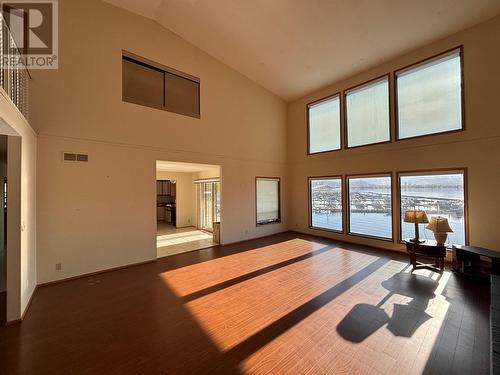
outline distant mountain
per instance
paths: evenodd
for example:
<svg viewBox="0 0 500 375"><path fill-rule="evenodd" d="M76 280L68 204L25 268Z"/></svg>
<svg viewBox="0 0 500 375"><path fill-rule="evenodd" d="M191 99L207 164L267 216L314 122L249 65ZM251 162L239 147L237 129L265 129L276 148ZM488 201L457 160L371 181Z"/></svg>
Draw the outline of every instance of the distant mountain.
<svg viewBox="0 0 500 375"><path fill-rule="evenodd" d="M351 179L349 182L349 186L353 188L359 188L363 189L372 188L374 189L389 188L391 187L391 184L390 179L384 178L371 178L361 179L355 178L357 179Z"/></svg>
<svg viewBox="0 0 500 375"><path fill-rule="evenodd" d="M404 188L429 188L433 187L448 188L462 188L463 184L463 176L458 174L453 175L440 175L418 176L402 176L401 185ZM364 189L375 189L390 188L391 184L389 179L383 178L354 178L349 181L349 185L353 188ZM340 184L338 180L336 181L320 180L322 181L313 181L313 188L316 190L331 190L340 188Z"/></svg>
<svg viewBox="0 0 500 375"><path fill-rule="evenodd" d="M453 175L441 175L419 176L403 176L401 180L401 186L404 187L445 187L454 188L463 186L463 176L458 174Z"/></svg>
<svg viewBox="0 0 500 375"><path fill-rule="evenodd" d="M317 181L313 181L313 188L316 190L332 190L339 189L340 187L340 183L336 181L320 181L322 182Z"/></svg>

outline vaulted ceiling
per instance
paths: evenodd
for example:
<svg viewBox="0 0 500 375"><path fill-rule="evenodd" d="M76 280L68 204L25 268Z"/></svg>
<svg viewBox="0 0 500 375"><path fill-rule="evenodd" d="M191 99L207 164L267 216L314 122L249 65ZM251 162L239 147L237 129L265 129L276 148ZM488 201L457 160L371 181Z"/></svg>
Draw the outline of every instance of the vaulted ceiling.
<svg viewBox="0 0 500 375"><path fill-rule="evenodd" d="M154 20L183 38L261 85L285 100L293 100L322 87L408 51L436 40L500 14L500 0L139 0L104 0L110 3Z"/></svg>

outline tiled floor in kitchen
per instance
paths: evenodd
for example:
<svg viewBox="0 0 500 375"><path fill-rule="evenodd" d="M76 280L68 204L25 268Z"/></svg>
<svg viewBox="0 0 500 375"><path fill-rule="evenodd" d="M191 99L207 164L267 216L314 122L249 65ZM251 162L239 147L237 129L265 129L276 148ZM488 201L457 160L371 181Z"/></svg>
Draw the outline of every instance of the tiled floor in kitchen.
<svg viewBox="0 0 500 375"><path fill-rule="evenodd" d="M217 243L213 241L213 237L212 233L199 230L195 227L177 228L169 224L162 222L158 222L157 239L157 258L197 250L216 245Z"/></svg>

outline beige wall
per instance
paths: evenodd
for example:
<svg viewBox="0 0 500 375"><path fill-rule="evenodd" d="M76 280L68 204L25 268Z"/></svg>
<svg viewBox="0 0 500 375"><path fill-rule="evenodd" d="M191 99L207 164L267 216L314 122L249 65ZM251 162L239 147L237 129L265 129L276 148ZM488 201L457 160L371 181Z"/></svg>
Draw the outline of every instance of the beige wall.
<svg viewBox="0 0 500 375"><path fill-rule="evenodd" d="M39 133L38 166L38 282L42 283L156 258L155 240L155 160L163 160L220 165L223 171L222 234L226 243L263 236L285 230L288 223L259 227L255 225L254 179L256 175L278 175L286 185L286 104L268 91L151 21L96 0L60 0L60 52L59 69L54 71L34 71L31 89L31 123ZM123 49L199 77L201 81L201 120L121 102L121 53ZM62 151L88 152L90 161L76 166L61 162ZM62 263L62 271L55 271L55 263Z"/></svg>
<svg viewBox="0 0 500 375"><path fill-rule="evenodd" d="M455 167L469 167L470 243L496 248L500 242L495 214L500 205L499 186L500 113L496 110L498 98L500 54L499 50L500 18L455 35L328 87L288 105L272 94L153 22L96 0L60 0L60 69L53 71L34 71L31 89L31 124L39 133L37 195L38 226L37 251L38 282L42 283L155 258L155 161L162 160L220 165L222 172L222 236L224 244L293 229L378 246L400 249L400 245L348 236L337 236L308 229L307 176ZM467 131L312 156L306 156L306 103L388 72L464 43ZM121 102L121 54L123 49L201 78L201 120ZM257 176L282 176L282 223L259 227L255 226L255 180ZM34 241L32 210L33 198L29 196L23 209L28 227L21 240L25 245ZM62 151L86 152L90 157L89 162L72 165L61 162ZM29 156L22 166L34 176ZM28 270L34 269L29 260L23 267ZM62 263L62 271L55 271L55 263ZM31 280L22 281L25 286L35 285Z"/></svg>
<svg viewBox="0 0 500 375"><path fill-rule="evenodd" d="M15 107L4 90L0 88L0 133L8 135L7 174L8 181L7 248L7 320L12 321L20 318L25 311L36 286L37 282L36 253L36 188L36 158L37 142L36 135L26 120Z"/></svg>
<svg viewBox="0 0 500 375"><path fill-rule="evenodd" d="M500 65L500 16L490 21L432 44L377 67L327 87L290 104L288 110L289 210L290 227L296 230L354 242L396 249L402 249L399 244L342 235L336 235L329 232L308 229L308 176L318 176L426 169L468 167L468 192L470 239L471 244L500 250L500 234L498 227L497 213L500 208L500 195L498 191L500 184L500 113L498 109L500 80L498 69ZM306 104L310 102L382 75L462 44L464 45L464 69L466 124L467 131L457 133L433 136L316 155L307 156ZM392 113L392 123L394 135L394 113Z"/></svg>

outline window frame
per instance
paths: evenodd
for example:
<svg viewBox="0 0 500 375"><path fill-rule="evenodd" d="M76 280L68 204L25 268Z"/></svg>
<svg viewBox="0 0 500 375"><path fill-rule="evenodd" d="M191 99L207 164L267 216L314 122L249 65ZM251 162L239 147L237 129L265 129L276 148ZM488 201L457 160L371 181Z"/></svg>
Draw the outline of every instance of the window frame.
<svg viewBox="0 0 500 375"><path fill-rule="evenodd" d="M343 110L343 102L342 93L343 92L339 91L335 93L306 104L306 112L307 134L307 155L313 155L327 153L331 152L340 151L344 149L343 128L342 114ZM328 101L338 96L339 104L339 123L340 147L338 148L321 151L315 152L311 152L310 149L311 144L310 143L310 107Z"/></svg>
<svg viewBox="0 0 500 375"><path fill-rule="evenodd" d="M256 176L255 179L255 217L256 227L260 227L262 226L281 223L281 177L263 176ZM278 216L277 220L272 221L264 223L259 223L258 220L258 210L257 212L258 206L257 208L258 196L257 191L258 191L257 187L257 183L259 179L266 180L274 180L278 182Z"/></svg>
<svg viewBox="0 0 500 375"><path fill-rule="evenodd" d="M339 234L346 234L346 223L345 221L346 217L345 213L346 209L345 178L341 175L332 175L330 176L312 176L308 177L308 219L309 229L324 231ZM315 180L327 180L330 179L336 179L341 181L342 209L341 218L342 226L342 230L338 230L326 228L317 227L312 225L312 191L311 182Z"/></svg>
<svg viewBox="0 0 500 375"><path fill-rule="evenodd" d="M200 78L194 76L156 62L130 52L125 50L122 50L121 60L123 65L124 60L134 63L159 72L163 72L163 97L161 106L156 106L144 103L139 100L127 97L123 93L123 67L122 70L122 101L125 102L162 110L170 113L174 113L198 119L201 119L201 85ZM184 113L180 111L173 111L166 106L165 97L165 74L171 74L196 83L198 87L198 114L188 113Z"/></svg>
<svg viewBox="0 0 500 375"><path fill-rule="evenodd" d="M397 188L398 218L397 224L398 228L398 241L403 244L403 237L402 239L403 232L401 222L402 210L401 197L402 199L401 188L401 176L423 176L430 175L459 174L463 174L464 188L464 232L465 245L469 245L469 221L468 198L468 167L457 167L455 168L445 168L425 169L402 171L396 172Z"/></svg>
<svg viewBox="0 0 500 375"><path fill-rule="evenodd" d="M393 134L392 114L393 110L392 105L393 100L392 99L393 92L392 88L393 84L391 82L391 74L390 72L374 78L343 90L342 89L343 105L342 109L343 111L344 145L345 145L344 149L351 149L371 146L389 143L392 143L394 139ZM388 86L387 90L388 98L388 107L389 119L388 123L389 131L389 140L360 145L349 146L348 135L348 126L347 103L347 96L350 91L357 90L376 82L385 80L387 78Z"/></svg>
<svg viewBox="0 0 500 375"><path fill-rule="evenodd" d="M402 141L419 138L459 132L466 131L465 95L464 82L464 50L463 45L455 47L400 68L394 71L393 75L394 87L393 91L395 108L394 112L395 124L396 140L397 142ZM409 137L400 138L399 124L398 97L398 73L402 73L420 67L444 57L452 54L458 51L460 60L460 66L461 86L460 90L461 100L461 127L458 129L448 130L426 134Z"/></svg>
<svg viewBox="0 0 500 375"><path fill-rule="evenodd" d="M394 215L395 202L394 185L394 179L393 172L381 172L377 173L349 174L345 176L345 182L346 208L346 225L347 235L351 236L377 240L388 242L394 242L396 233L395 234ZM368 235L356 233L351 232L350 223L350 201L349 180L352 178L375 178L377 177L389 177L391 184L390 190L391 190L391 238Z"/></svg>

